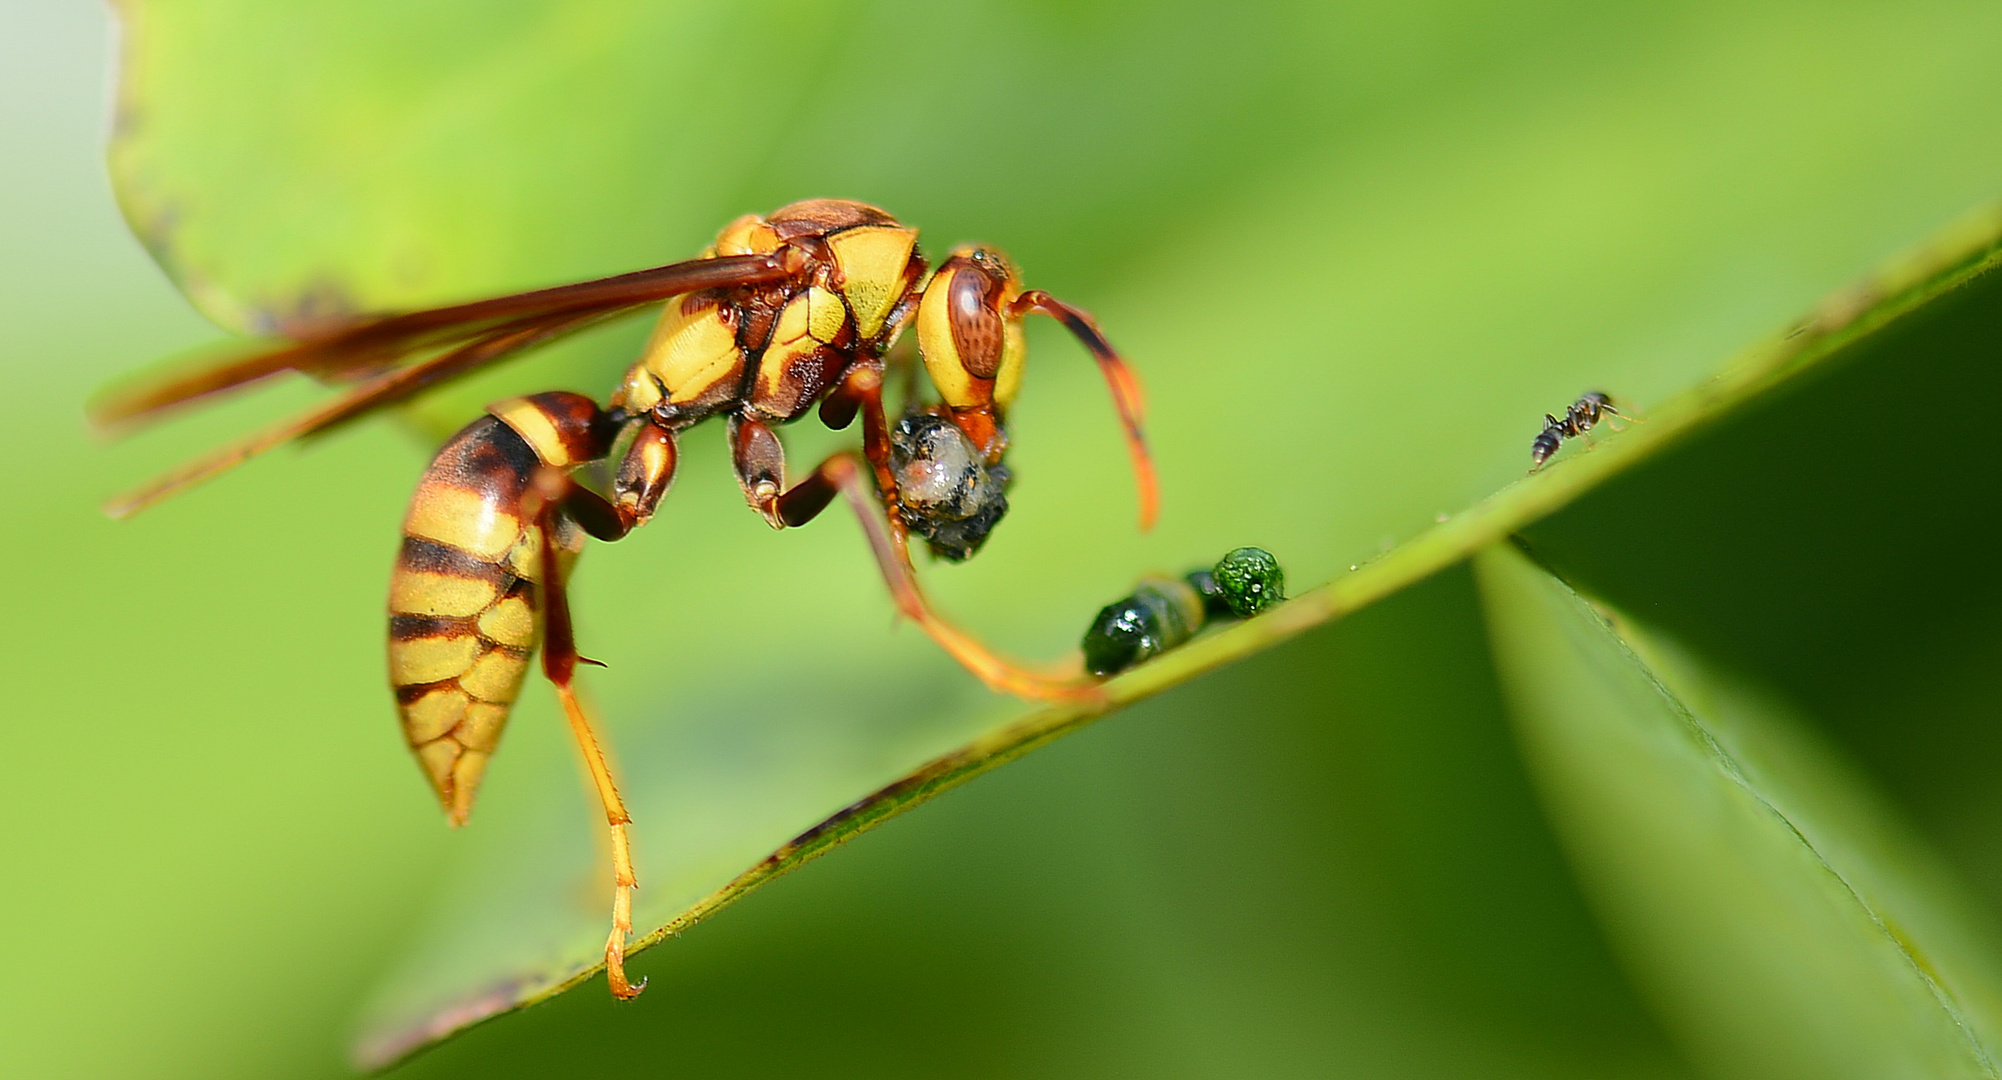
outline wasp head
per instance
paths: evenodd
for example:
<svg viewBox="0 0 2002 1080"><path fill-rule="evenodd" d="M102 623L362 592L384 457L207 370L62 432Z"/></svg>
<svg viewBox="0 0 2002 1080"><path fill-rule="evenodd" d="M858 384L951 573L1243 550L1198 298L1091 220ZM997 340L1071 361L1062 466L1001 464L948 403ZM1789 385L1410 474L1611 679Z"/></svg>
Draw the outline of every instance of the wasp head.
<svg viewBox="0 0 2002 1080"><path fill-rule="evenodd" d="M1012 309L1021 292L1016 272L1003 255L991 248L963 247L953 251L926 285L915 316L919 349L923 364L944 405L950 407L955 421L991 461L999 458L1002 419L1019 389L1024 366L1025 346L1020 313Z"/></svg>
<svg viewBox="0 0 2002 1080"><path fill-rule="evenodd" d="M913 411L903 416L890 434L892 465L899 491L901 517L905 525L925 539L932 553L951 561L964 561L977 551L1008 508L1006 489L1012 479L1005 465L987 463L985 456L956 424L935 414Z"/></svg>

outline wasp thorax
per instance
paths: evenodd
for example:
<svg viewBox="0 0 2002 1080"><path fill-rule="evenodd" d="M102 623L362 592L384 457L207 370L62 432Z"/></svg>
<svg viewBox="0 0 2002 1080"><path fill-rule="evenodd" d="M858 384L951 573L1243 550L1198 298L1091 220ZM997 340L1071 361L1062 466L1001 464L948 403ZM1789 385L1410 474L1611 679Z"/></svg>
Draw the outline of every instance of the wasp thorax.
<svg viewBox="0 0 2002 1080"><path fill-rule="evenodd" d="M936 415L915 412L905 415L891 432L892 465L898 486L900 513L905 525L925 538L934 554L953 561L963 561L977 551L1008 508L1005 491L1011 477L1004 465L987 465L979 448L953 423Z"/></svg>

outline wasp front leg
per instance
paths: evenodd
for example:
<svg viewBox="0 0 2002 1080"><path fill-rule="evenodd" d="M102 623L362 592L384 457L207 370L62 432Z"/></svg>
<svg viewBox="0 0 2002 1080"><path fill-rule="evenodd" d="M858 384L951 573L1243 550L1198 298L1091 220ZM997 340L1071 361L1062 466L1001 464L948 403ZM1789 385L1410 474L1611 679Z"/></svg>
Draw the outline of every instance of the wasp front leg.
<svg viewBox="0 0 2002 1080"><path fill-rule="evenodd" d="M787 488L783 449L775 434L759 420L734 419L730 428L733 460L748 501L777 528L800 526L812 520L839 494L847 498L860 523L899 612L919 625L932 640L993 690L1035 700L1091 700L1102 694L1095 683L1050 677L1000 655L936 613L919 586L899 517L898 487L889 469L889 448L880 397L880 376L865 369L859 378L852 377L838 392L856 395L865 425L865 450L883 449L881 467L846 450L830 457L796 485Z"/></svg>
<svg viewBox="0 0 2002 1080"><path fill-rule="evenodd" d="M992 690L1034 700L1097 700L1103 693L1096 683L1048 676L1000 655L935 612L921 589L901 533L892 530L866 477L869 466L852 451L843 451L825 460L806 478L774 500L773 512L789 527L804 524L819 514L838 493L846 498L862 526L875 559L900 613L918 624L933 641Z"/></svg>

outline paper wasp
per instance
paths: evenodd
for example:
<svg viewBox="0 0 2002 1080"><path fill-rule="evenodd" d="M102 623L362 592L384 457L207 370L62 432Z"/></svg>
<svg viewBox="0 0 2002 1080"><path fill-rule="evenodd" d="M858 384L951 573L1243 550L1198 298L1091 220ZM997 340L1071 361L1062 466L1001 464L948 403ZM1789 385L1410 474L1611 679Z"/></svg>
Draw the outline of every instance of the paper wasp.
<svg viewBox="0 0 2002 1080"><path fill-rule="evenodd" d="M389 671L405 736L453 825L463 824L538 644L608 819L613 850L613 927L604 952L610 988L621 999L639 994L623 970L635 883L625 807L572 681L578 661L564 584L585 537L615 541L650 519L675 477L680 432L714 416L724 418L733 464L746 501L776 529L806 524L841 494L857 513L898 609L992 689L1038 699L1091 696L1096 684L1038 674L1001 657L935 614L919 588L906 539L915 530L944 558L970 557L1006 509L1006 414L1024 378L1024 317L1039 312L1056 318L1091 351L1110 387L1137 475L1142 529L1152 525L1158 496L1143 433L1141 386L1086 313L1022 284L1014 267L992 247L959 247L933 272L916 245L917 233L878 208L846 200L810 200L733 221L697 259L602 279L434 309L348 321L286 345L112 395L92 409L98 424L123 425L287 371L356 385L319 408L244 439L108 504L112 516L125 516L280 444L327 429L646 304L667 303L652 339L605 404L562 390L497 402L445 444L424 473L406 515L389 595ZM862 418L862 452L837 452L795 483L774 430L817 407L820 421L839 430ZM920 360L941 400L888 424L883 405L885 354L913 321ZM585 486L574 471L597 461L611 465L609 494Z"/></svg>

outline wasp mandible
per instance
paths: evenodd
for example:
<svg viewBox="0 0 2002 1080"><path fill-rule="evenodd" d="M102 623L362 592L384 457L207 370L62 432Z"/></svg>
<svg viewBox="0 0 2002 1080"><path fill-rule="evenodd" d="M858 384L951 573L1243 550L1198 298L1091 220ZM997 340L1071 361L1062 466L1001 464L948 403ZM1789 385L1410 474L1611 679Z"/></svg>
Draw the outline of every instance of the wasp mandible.
<svg viewBox="0 0 2002 1080"><path fill-rule="evenodd" d="M421 478L405 519L389 597L389 673L405 737L453 825L462 825L538 646L607 816L613 851L612 929L604 952L610 989L622 999L641 992L623 973L635 881L626 811L595 732L573 689L577 654L564 584L586 537L614 542L652 517L675 477L680 433L707 419L723 417L735 472L747 503L776 529L806 524L841 494L857 513L897 608L992 689L1037 699L1092 696L1095 684L1042 675L1001 657L933 612L920 587L907 548L911 530L945 559L970 557L1006 510L1006 415L1025 373L1024 317L1039 312L1058 319L1092 353L1109 385L1137 476L1142 529L1157 513L1156 484L1142 429L1142 388L1087 313L1024 286L1012 264L993 247L959 247L933 272L917 245L918 234L878 207L824 198L737 219L696 259L612 277L430 310L353 320L282 346L112 396L92 409L100 425L126 424L287 371L358 384L321 407L241 440L106 505L121 518L279 445L332 427L646 304L667 303L646 348L604 405L585 395L559 390L497 402L443 445ZM814 410L834 430L862 419L862 452L839 451L795 482L774 429ZM914 320L919 357L941 401L906 413L893 430L884 413L885 354ZM585 485L576 470L597 461L612 465L609 493Z"/></svg>

